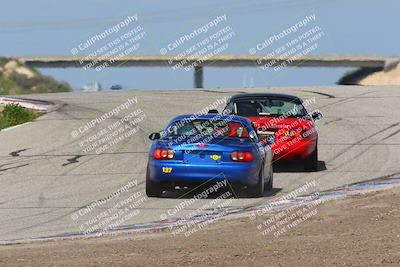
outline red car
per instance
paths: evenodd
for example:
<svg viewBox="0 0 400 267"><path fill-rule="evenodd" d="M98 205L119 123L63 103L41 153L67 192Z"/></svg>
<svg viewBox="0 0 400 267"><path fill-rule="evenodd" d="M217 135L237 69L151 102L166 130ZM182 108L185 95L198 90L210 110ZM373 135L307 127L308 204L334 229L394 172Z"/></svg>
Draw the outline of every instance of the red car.
<svg viewBox="0 0 400 267"><path fill-rule="evenodd" d="M259 135L263 138L274 138L274 143L270 146L274 153L274 160L286 160L301 159L304 164L304 168L309 171L316 171L318 166L318 135L314 121L322 118L322 114L317 111L309 115L302 100L296 96L281 94L257 93L255 94L240 94L232 96L228 102L224 110L223 114L234 114L245 117L251 120Z"/></svg>

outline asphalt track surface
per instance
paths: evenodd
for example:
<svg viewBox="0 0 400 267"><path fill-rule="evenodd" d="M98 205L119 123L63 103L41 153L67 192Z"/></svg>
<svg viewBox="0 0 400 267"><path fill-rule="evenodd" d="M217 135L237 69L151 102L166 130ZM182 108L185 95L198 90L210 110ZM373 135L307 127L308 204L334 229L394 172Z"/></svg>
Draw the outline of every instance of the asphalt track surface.
<svg viewBox="0 0 400 267"><path fill-rule="evenodd" d="M95 214L114 206L134 192L126 192L98 207L89 214L78 216L75 221L70 217L89 204L105 197L133 180L137 180L139 187L132 189L144 195L146 166L149 146L148 134L162 129L173 116L198 112L217 100L239 92L275 92L293 94L305 99L315 97L315 102L308 110L319 109L324 115L324 119L318 123L319 139L319 171L311 173L304 172L298 163L279 164L275 167L273 192L266 192L263 198L236 198L225 208L239 210L265 203L276 197L289 192L310 181L316 181L316 187L311 190L326 190L339 186L382 177L400 176L400 87L380 87L336 86L331 87L233 89L219 90L159 90L83 93L67 93L35 95L34 99L51 100L57 104L57 109L33 122L0 132L0 243L14 242L34 238L65 235L82 232L79 227ZM139 124L138 132L121 141L102 153L83 152L79 142L120 119L139 107L147 117ZM148 198L137 208L140 213L122 223L121 227L159 221L161 216L182 203L184 191L169 192L164 198ZM136 96L138 102L116 116L103 122L81 136L74 138L71 132ZM192 213L212 202L211 198L200 200L173 215L167 215L166 219L175 219Z"/></svg>

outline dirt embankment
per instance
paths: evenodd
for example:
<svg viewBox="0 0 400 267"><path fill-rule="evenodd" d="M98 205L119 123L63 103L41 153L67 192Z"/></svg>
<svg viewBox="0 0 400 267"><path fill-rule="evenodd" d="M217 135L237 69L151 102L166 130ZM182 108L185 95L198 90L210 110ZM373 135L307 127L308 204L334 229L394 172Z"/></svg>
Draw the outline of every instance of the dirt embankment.
<svg viewBox="0 0 400 267"><path fill-rule="evenodd" d="M202 266L206 265L213 266L400 266L400 214L399 210L400 196L400 187L392 189L355 196L344 200L327 202L319 206L315 215L279 236L270 235L266 237L261 235L256 226L265 221L269 217L259 217L252 222L247 218L217 222L189 237L181 236L172 236L171 232L126 235L86 240L77 240L35 243L0 247L0 266L82 266L86 265L97 266Z"/></svg>
<svg viewBox="0 0 400 267"><path fill-rule="evenodd" d="M373 73L362 79L358 82L361 85L400 85L400 64L398 64L395 68L386 71L384 70L376 72Z"/></svg>
<svg viewBox="0 0 400 267"><path fill-rule="evenodd" d="M43 75L35 69L27 66L23 63L15 59L9 58L0 57L0 95L30 94L37 93L67 92L72 91L71 87L65 82L61 82L57 81L51 77Z"/></svg>
<svg viewBox="0 0 400 267"><path fill-rule="evenodd" d="M379 86L383 86L387 85L396 86L400 85L400 64L398 64L389 69L377 68L362 68L358 70L347 73L338 81L338 84L345 85L360 85Z"/></svg>

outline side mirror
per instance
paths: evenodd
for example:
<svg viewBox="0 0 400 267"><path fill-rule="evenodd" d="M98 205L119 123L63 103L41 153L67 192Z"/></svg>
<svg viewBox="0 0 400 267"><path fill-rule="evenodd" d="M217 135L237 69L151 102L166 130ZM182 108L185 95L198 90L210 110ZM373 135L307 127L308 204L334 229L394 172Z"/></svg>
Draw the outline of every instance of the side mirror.
<svg viewBox="0 0 400 267"><path fill-rule="evenodd" d="M316 111L312 113L311 116L315 121L321 120L323 117L322 113L320 111Z"/></svg>
<svg viewBox="0 0 400 267"><path fill-rule="evenodd" d="M155 140L160 139L161 135L160 137L160 133L156 132L155 133L151 133L149 136L150 141L151 140Z"/></svg>
<svg viewBox="0 0 400 267"><path fill-rule="evenodd" d="M208 114L218 114L219 112L219 111L215 109L212 109L208 111Z"/></svg>

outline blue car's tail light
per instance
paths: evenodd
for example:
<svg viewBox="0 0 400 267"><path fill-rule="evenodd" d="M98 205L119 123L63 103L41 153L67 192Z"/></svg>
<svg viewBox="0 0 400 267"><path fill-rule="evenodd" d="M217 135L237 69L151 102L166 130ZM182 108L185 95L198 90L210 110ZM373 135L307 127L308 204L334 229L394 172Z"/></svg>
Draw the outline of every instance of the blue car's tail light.
<svg viewBox="0 0 400 267"><path fill-rule="evenodd" d="M243 151L235 151L231 153L231 158L233 161L244 162L249 162L253 160L253 154L251 152Z"/></svg>
<svg viewBox="0 0 400 267"><path fill-rule="evenodd" d="M166 149L156 149L153 154L153 157L154 159L163 160L173 159L174 155L174 150Z"/></svg>

